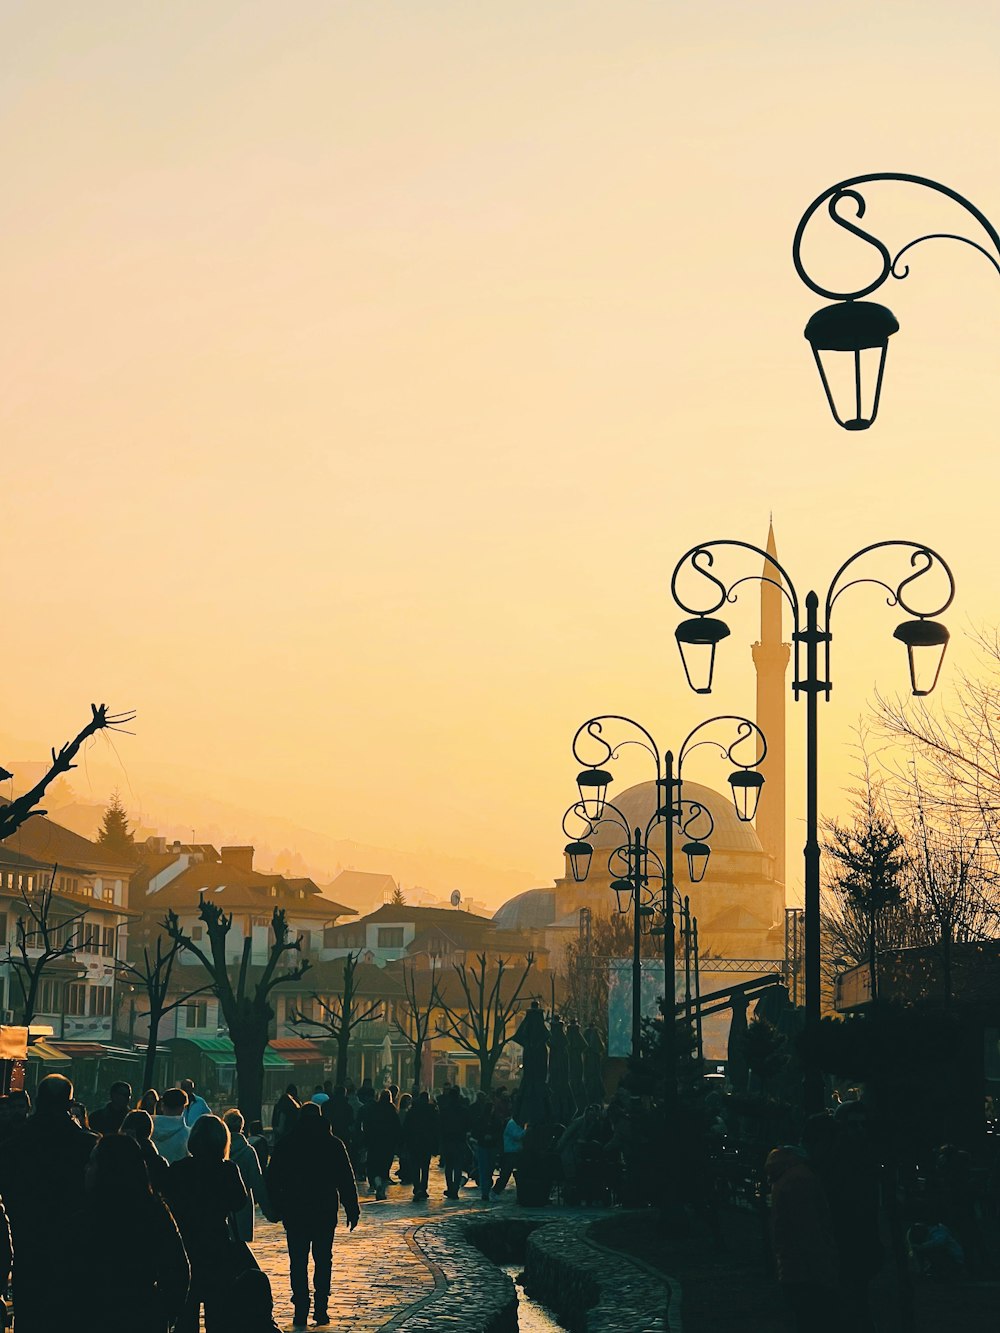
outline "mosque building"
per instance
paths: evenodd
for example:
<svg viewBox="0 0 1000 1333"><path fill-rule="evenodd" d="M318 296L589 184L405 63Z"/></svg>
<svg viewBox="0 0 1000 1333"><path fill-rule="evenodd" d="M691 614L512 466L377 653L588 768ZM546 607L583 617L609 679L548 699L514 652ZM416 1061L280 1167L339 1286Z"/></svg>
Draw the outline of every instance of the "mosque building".
<svg viewBox="0 0 1000 1333"><path fill-rule="evenodd" d="M675 881L680 895L690 897L692 913L698 918L699 954L732 959L782 959L784 952L785 910L785 704L790 645L782 641L783 592L774 581L765 581L760 590L760 639L751 647L756 673L756 719L767 740L767 754L760 768L765 778L754 825L738 821L728 785L724 793L685 779L682 799L707 806L714 820L710 857L703 881L691 883L680 847L686 838L675 829ZM624 838L612 824L603 824L589 839L595 848L587 881L575 883L568 864L552 888L538 888L517 895L498 910L493 919L502 929L543 931L553 967L557 967L567 944L580 930L581 908L589 909L593 917L610 915L615 905L607 857ZM656 783L650 781L608 794L633 827L644 827L655 809ZM665 826L653 834L653 847L662 854ZM772 525L767 538L767 553L777 556ZM765 578L774 579L773 567L764 565Z"/></svg>

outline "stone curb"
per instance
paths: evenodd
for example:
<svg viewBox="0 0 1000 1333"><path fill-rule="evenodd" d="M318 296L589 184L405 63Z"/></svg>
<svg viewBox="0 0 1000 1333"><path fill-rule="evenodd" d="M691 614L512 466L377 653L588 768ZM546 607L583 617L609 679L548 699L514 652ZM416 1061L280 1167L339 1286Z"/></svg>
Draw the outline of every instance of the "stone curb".
<svg viewBox="0 0 1000 1333"><path fill-rule="evenodd" d="M678 1286L647 1266L589 1241L576 1224L554 1221L533 1232L528 1238L525 1268L525 1288L551 1308L571 1333L680 1333Z"/></svg>
<svg viewBox="0 0 1000 1333"><path fill-rule="evenodd" d="M443 1324L467 1333L517 1333L517 1294L512 1280L481 1253L466 1236L469 1218L423 1224L407 1232L407 1242L429 1268L435 1283L434 1290L385 1325L385 1329L400 1329L410 1333L437 1333Z"/></svg>

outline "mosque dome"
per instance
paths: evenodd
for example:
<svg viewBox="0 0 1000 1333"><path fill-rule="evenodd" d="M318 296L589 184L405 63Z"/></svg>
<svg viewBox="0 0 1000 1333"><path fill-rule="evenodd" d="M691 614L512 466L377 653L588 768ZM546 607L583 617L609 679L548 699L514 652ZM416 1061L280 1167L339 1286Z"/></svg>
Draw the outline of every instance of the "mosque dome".
<svg viewBox="0 0 1000 1333"><path fill-rule="evenodd" d="M555 890L540 888L523 892L503 904L494 915L493 922L501 929L516 930L537 928L541 929L552 923L555 918Z"/></svg>
<svg viewBox="0 0 1000 1333"><path fill-rule="evenodd" d="M731 796L717 792L706 786L685 779L683 789L685 808L691 801L706 807L714 820L714 830L708 840L713 853L761 853L763 848L753 825L739 821ZM616 793L613 785L609 788L608 798L621 812L632 829L638 827L644 831L656 808L657 788L655 781L648 781ZM595 848L611 849L626 841L625 833L610 819L602 824L587 838ZM692 824L689 837L704 837L706 824L703 819ZM675 847L688 839L674 826ZM655 836L652 845L656 847Z"/></svg>

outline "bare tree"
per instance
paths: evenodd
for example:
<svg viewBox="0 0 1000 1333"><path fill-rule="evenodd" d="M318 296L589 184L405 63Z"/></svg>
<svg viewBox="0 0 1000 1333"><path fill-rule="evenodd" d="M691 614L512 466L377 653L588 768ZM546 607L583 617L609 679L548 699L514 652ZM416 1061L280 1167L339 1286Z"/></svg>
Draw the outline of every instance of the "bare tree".
<svg viewBox="0 0 1000 1333"><path fill-rule="evenodd" d="M288 1020L296 1028L310 1026L323 1032L333 1039L337 1047L335 1079L337 1086L346 1083L350 1041L353 1032L361 1023L380 1016L382 1003L379 999L361 1008L355 996L355 975L361 951L345 955L341 995L330 1005L315 992L312 996L313 1002L318 1005L323 1015L320 1019L307 1016L297 1009L290 1010Z"/></svg>
<svg viewBox="0 0 1000 1333"><path fill-rule="evenodd" d="M435 978L433 972L428 986L426 999L420 997L415 967L404 965L402 973L405 998L397 1006L394 1018L396 1028L409 1045L413 1054L413 1094L417 1094L421 1089L424 1050L430 1034L430 1026L434 1015L440 1004Z"/></svg>
<svg viewBox="0 0 1000 1333"><path fill-rule="evenodd" d="M534 963L533 955L529 954L520 977L513 989L504 994L504 978L508 971L505 958L498 958L492 979L488 974L488 957L485 952L477 955L478 968L469 969L464 963L454 966L465 1004L452 1006L444 998L439 989L438 998L444 1021L437 1029L437 1034L451 1037L463 1049L476 1056L479 1060L481 1089L488 1092L491 1087L494 1070L511 1035L510 1024L521 1008L520 995Z"/></svg>
<svg viewBox="0 0 1000 1333"><path fill-rule="evenodd" d="M175 938L167 950L163 950L163 935L157 935L155 950L151 953L148 944L144 946L141 966L121 960L117 963L120 976L138 986L147 997L149 1024L143 1075L143 1088L150 1088L153 1083L156 1056L161 1022L166 1015L187 1003L196 996L214 990L211 982L190 990L182 990L169 1000L170 984L175 961L183 945Z"/></svg>
<svg viewBox="0 0 1000 1333"><path fill-rule="evenodd" d="M0 808L0 843L6 839L30 817L47 813L44 809L36 808L53 780L78 766L73 762L84 742L101 730L125 732L125 725L135 718L134 710L110 715L107 705L92 705L92 719L73 740L66 743L57 751L51 750L51 766L43 777L27 792ZM0 781L14 776L8 771L0 767Z"/></svg>
<svg viewBox="0 0 1000 1333"><path fill-rule="evenodd" d="M84 932L85 909L69 915L62 914L58 909L54 887L58 866L54 864L47 884L40 883L37 890L29 891L22 880L20 889L21 909L16 917L14 944L8 947L6 961L11 967L21 993L21 1024L26 1027L33 1021L37 1008L39 988L45 972L57 959L70 957L93 945L97 932Z"/></svg>
<svg viewBox="0 0 1000 1333"><path fill-rule="evenodd" d="M286 953L301 953L302 936L291 939L284 910L274 907L271 928L273 937L266 961L258 976L252 977L250 972L252 939L244 937L240 965L230 965L226 955L226 941L232 926L232 914L227 916L218 904L209 903L201 896L198 914L208 933L209 949L208 954L185 933L175 912L170 909L163 924L168 937L200 959L211 979L211 988L217 996L233 1045L236 1065L239 1106L248 1122L261 1118L263 1094L263 1062L274 1012L270 1002L270 994L277 986L298 980L310 967L308 960L303 959L294 967L278 972L278 964Z"/></svg>

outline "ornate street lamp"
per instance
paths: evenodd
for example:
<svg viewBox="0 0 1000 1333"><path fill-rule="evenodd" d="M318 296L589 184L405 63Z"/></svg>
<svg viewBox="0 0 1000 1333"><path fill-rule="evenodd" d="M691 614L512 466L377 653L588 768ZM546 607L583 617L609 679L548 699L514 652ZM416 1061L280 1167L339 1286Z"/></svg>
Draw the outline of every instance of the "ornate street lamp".
<svg viewBox="0 0 1000 1333"><path fill-rule="evenodd" d="M663 888L665 997L675 995L674 848L675 830L683 840L681 848L692 884L701 882L707 870L714 819L705 805L683 798L683 766L690 752L704 745L714 748L735 768L728 778L737 817L745 822L753 817L764 778L756 769L766 755L766 740L757 725L745 718L729 715L714 716L693 729L682 743L675 762L673 751L661 750L650 733L634 720L620 715L600 715L583 724L573 737L573 757L584 766L577 779L580 798L564 815L563 826L568 837L572 836L567 820L583 824L583 840L569 843L567 850L574 879L585 858L570 848L594 848L591 840L601 824L614 824L628 840L613 849L607 861L619 914L634 913L632 1040L633 1051L638 1052L641 1026L641 983L640 936L661 931L654 929L649 882L657 879ZM632 827L621 809L606 798L612 776L605 765L616 760L624 747L632 745L643 749L654 761L657 794L654 811L644 828ZM667 1095L670 1102L676 1089L676 1066L673 1024L667 1024L665 1034L668 1064ZM620 724L629 730L621 741L612 744L604 737L605 724ZM731 724L736 736L724 744L706 731L721 724ZM664 846L662 857L651 848L651 837L662 827ZM596 745L598 751L590 760L583 751Z"/></svg>
<svg viewBox="0 0 1000 1333"><path fill-rule="evenodd" d="M963 242L983 254L1000 274L1000 236L985 215L960 194L938 182L916 175L883 172L856 176L828 188L806 209L796 229L792 250L793 262L800 279L815 292L838 303L821 308L809 319L805 329L831 412L838 425L852 431L868 429L877 418L889 339L900 328L894 313L884 305L859 299L879 289L889 276L901 280L909 275L909 264L899 265L904 253L926 240L947 239ZM955 201L982 226L994 248L995 254L971 238L949 233L932 233L910 241L893 255L885 244L856 224L866 214L866 198L854 187L875 182L903 182L925 187ZM808 223L825 203L832 222L873 247L882 258L882 272L871 282L853 291L837 291L820 285L806 272L801 255L801 245ZM846 202L853 206L854 218L843 216L839 207Z"/></svg>
<svg viewBox="0 0 1000 1333"><path fill-rule="evenodd" d="M593 848L591 844L582 840L575 840L566 845L565 852L569 859L571 872L575 882L584 882L588 877Z"/></svg>
<svg viewBox="0 0 1000 1333"><path fill-rule="evenodd" d="M773 555L749 542L717 539L690 549L676 565L671 582L672 599L686 614L711 620L722 606L736 600L735 589L750 578L776 585L788 601L793 618L794 668L793 692L796 699L805 694L807 702L806 758L807 778L805 869L805 976L807 1028L815 1032L820 1020L820 852L818 833L818 696L829 699L832 686L830 667L831 622L834 605L843 591L860 584L873 584L887 592L889 606L900 606L911 618L896 628L894 635L907 649L911 687L914 695L926 695L936 685L949 635L945 626L932 619L949 608L956 592L953 574L943 558L929 546L905 541L883 541L867 546L844 562L834 575L826 594L822 624L819 618L820 598L814 590L807 593L803 606L788 573ZM853 576L853 565L871 552L889 550L908 552L911 571L895 585L864 575ZM728 584L713 572L716 551L722 548L750 551L763 559L762 574L741 577ZM947 594L939 604L920 611L911 602L911 586L935 569L943 575ZM822 1109L822 1079L816 1067L807 1070L806 1110L813 1113ZM701 604L681 595L678 586L682 573L697 575L709 585ZM681 654L696 638L690 619L677 627ZM705 683L711 689L711 670ZM819 649L824 648L821 671Z"/></svg>

